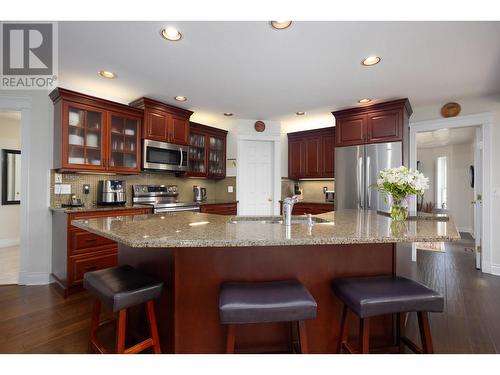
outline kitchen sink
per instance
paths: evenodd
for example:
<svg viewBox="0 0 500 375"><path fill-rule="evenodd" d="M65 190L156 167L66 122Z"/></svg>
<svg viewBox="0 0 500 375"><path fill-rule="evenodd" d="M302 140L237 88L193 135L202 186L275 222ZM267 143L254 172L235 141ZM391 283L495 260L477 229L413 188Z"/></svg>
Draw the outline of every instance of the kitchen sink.
<svg viewBox="0 0 500 375"><path fill-rule="evenodd" d="M281 216L268 216L264 217L252 216L238 216L230 219L230 223L233 224L283 224L283 220ZM308 218L305 216L293 216L291 220L291 224L308 224ZM312 224L321 223L328 223L329 221L321 218L315 217L311 217Z"/></svg>

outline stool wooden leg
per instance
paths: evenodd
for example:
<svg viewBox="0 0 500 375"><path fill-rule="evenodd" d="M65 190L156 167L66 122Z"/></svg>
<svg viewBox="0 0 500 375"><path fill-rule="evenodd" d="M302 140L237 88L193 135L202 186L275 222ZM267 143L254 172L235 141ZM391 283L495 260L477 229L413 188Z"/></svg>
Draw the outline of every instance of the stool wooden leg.
<svg viewBox="0 0 500 375"><path fill-rule="evenodd" d="M342 349L345 343L346 345L348 338L348 323L347 325L348 307L344 303L343 310L341 319L341 323L339 340L337 348L337 354L338 354L342 353Z"/></svg>
<svg viewBox="0 0 500 375"><path fill-rule="evenodd" d="M154 308L154 302L152 301L148 301L147 304L147 313L149 324L149 328L152 340L153 340L153 349L155 354L161 354L161 351L159 338L156 319Z"/></svg>
<svg viewBox="0 0 500 375"><path fill-rule="evenodd" d="M88 350L91 353L95 352L95 348L98 346L97 343L97 337L96 339L97 330L99 326L101 307L101 301L97 299L94 302L91 320L90 339L89 343Z"/></svg>
<svg viewBox="0 0 500 375"><path fill-rule="evenodd" d="M405 312L401 313L397 313L397 344L399 348L399 354L403 354L405 350L404 340L405 336L405 330L407 318L407 314L408 313Z"/></svg>
<svg viewBox="0 0 500 375"><path fill-rule="evenodd" d="M369 317L364 319L360 319L360 327L359 348L359 353L362 354L368 354L369 352L369 347L370 321Z"/></svg>
<svg viewBox="0 0 500 375"><path fill-rule="evenodd" d="M234 354L235 346L235 337L236 325L230 323L227 327L226 349L226 354Z"/></svg>
<svg viewBox="0 0 500 375"><path fill-rule="evenodd" d="M117 354L123 354L125 351L125 341L126 327L127 309L124 309L119 311L118 315L117 332L117 340L116 338L117 351L116 349Z"/></svg>
<svg viewBox="0 0 500 375"><path fill-rule="evenodd" d="M308 354L309 352L308 343L307 338L305 321L298 321L299 335L301 353L304 354Z"/></svg>
<svg viewBox="0 0 500 375"><path fill-rule="evenodd" d="M433 348L431 333L428 318L428 312L417 312L418 321L422 345L423 353L430 354L434 353Z"/></svg>

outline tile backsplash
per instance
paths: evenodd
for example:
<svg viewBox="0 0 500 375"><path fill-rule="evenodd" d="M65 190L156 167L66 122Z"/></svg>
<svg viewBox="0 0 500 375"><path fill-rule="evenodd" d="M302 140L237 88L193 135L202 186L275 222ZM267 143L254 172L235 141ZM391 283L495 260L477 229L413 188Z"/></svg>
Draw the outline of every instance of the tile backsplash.
<svg viewBox="0 0 500 375"><path fill-rule="evenodd" d="M181 201L189 201L193 200L193 194L192 189L193 185L198 185L207 188L207 199L212 200L236 200L236 177L229 177L222 180L212 180L197 178L191 178L175 177L174 175L158 173L148 173L144 172L137 175L113 175L99 174L77 173L65 173L61 174L63 184L71 185L71 193L82 200L85 206L95 205L97 200L97 185L99 180L123 180L126 182L127 198L127 203L132 203L132 185L139 184L170 184L177 185L179 190L179 195L178 199ZM55 179L54 175L56 171L51 171L50 202L52 207L59 207L62 203L66 203L70 200L71 195L54 193ZM83 194L83 184L90 184L90 194ZM233 193L227 193L227 186L233 186Z"/></svg>
<svg viewBox="0 0 500 375"><path fill-rule="evenodd" d="M323 187L326 186L329 191L335 191L335 185L334 180L330 179L328 180L300 180L299 183L300 186L303 190L303 200L317 201L321 201L325 200L325 196L323 192ZM294 184L296 181L285 178L282 178L282 199L293 195L294 188Z"/></svg>

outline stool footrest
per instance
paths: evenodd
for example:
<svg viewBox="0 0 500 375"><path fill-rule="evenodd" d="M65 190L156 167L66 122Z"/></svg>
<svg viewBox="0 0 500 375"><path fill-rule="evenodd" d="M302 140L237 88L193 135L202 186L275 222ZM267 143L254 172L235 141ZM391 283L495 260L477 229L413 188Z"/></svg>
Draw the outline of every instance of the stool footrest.
<svg viewBox="0 0 500 375"><path fill-rule="evenodd" d="M124 354L133 354L141 352L146 349L153 346L154 344L152 337L147 339L129 348L125 349Z"/></svg>

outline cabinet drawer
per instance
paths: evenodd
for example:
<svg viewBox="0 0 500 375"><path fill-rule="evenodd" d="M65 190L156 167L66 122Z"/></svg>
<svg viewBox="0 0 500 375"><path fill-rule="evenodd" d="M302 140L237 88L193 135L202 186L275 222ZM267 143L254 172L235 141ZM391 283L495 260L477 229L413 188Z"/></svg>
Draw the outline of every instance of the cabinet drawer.
<svg viewBox="0 0 500 375"><path fill-rule="evenodd" d="M70 251L70 255L74 255L75 253L79 253L86 252L92 250L88 248L110 245L115 245L116 242L101 236L95 234L90 232L77 230L75 231L70 231L70 245L69 247Z"/></svg>
<svg viewBox="0 0 500 375"><path fill-rule="evenodd" d="M117 250L109 250L93 254L90 256L76 256L70 258L70 267L72 271L72 275L71 280L72 284L77 284L83 282L83 275L87 272L94 271L111 267L116 266L117 262Z"/></svg>

